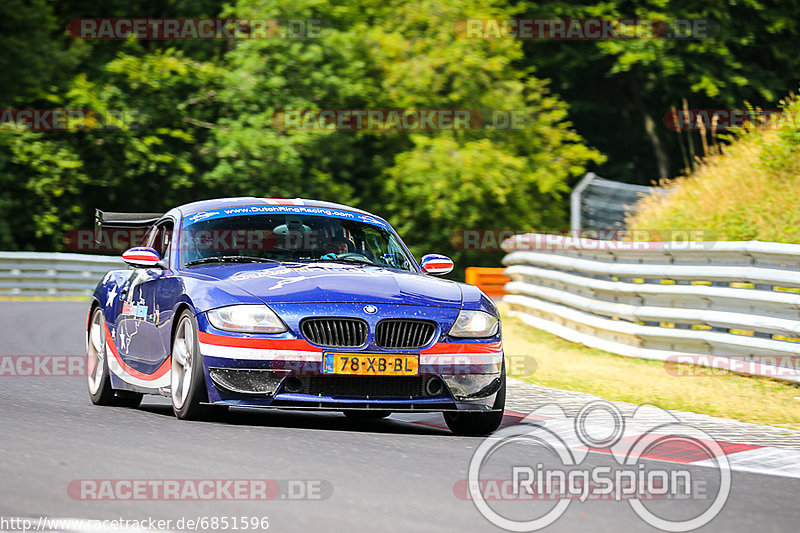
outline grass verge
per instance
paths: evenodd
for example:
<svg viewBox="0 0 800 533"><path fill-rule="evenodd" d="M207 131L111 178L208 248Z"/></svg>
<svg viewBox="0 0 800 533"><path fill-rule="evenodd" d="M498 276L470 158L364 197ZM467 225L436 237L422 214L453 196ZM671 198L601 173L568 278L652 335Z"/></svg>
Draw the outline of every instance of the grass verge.
<svg viewBox="0 0 800 533"><path fill-rule="evenodd" d="M613 401L623 401L635 404L652 404L662 408L705 414L748 422L800 430L800 398L800 386L771 379L738 375L724 375L678 376L668 373L663 362L637 359L620 356L568 341L546 332L530 327L517 318L509 316L508 307L500 303L500 308L503 319L503 340L506 357L529 355L536 359L536 371L528 375L514 374L515 365L508 364L509 376L539 385L588 393Z"/></svg>
<svg viewBox="0 0 800 533"><path fill-rule="evenodd" d="M787 120L762 127L753 127L742 133L720 154L712 155L697 163L694 172L664 184L669 194L654 194L644 197L636 206L625 226L631 229L656 230L654 240L663 238L665 230L696 230L695 238L706 240L749 240L754 239L773 242L800 243L800 210L796 209L800 201L800 126L793 121L800 111L800 99L792 96L782 102Z"/></svg>

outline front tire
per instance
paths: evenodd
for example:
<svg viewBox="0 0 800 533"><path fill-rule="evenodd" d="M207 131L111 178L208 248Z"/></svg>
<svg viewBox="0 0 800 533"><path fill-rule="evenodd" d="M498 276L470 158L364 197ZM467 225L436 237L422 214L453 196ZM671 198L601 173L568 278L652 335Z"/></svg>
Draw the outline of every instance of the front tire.
<svg viewBox="0 0 800 533"><path fill-rule="evenodd" d="M171 395L173 410L178 419L187 420L199 420L208 419L214 414L227 410L227 406L217 410L214 406L200 404L208 401L208 394L206 386L203 359L199 349L196 319L190 311L184 310L179 317L174 337L171 358Z"/></svg>
<svg viewBox="0 0 800 533"><path fill-rule="evenodd" d="M91 401L94 405L127 407L132 408L138 407L142 400L143 394L131 391L117 390L112 388L107 358L108 351L105 339L105 322L102 309L96 306L92 314L88 333L87 352L87 367L88 389Z"/></svg>
<svg viewBox="0 0 800 533"><path fill-rule="evenodd" d="M506 377L503 363L501 375L501 386L497 393L493 407L496 411L486 413L454 412L450 412L444 413L444 418L448 427L455 435L464 436L485 436L490 434L496 430L500 425L503 419L506 393Z"/></svg>

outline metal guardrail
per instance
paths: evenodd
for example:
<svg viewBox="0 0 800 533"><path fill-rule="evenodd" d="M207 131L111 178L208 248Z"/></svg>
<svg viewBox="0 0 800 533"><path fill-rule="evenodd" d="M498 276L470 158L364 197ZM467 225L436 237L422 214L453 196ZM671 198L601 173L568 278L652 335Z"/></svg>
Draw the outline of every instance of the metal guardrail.
<svg viewBox="0 0 800 533"><path fill-rule="evenodd" d="M125 268L121 256L101 256L67 253L13 252L0 252L0 296L78 296L91 295L98 282L107 271L117 268Z"/></svg>
<svg viewBox="0 0 800 533"><path fill-rule="evenodd" d="M505 285L507 305L526 323L576 342L618 354L649 359L666 360L684 356L708 356L711 367L727 360L748 362L747 373L800 382L800 245L759 242L693 242L641 243L579 239L557 235L518 235L504 243L504 249L513 250L503 259L510 282ZM0 296L89 296L107 270L124 267L121 257L62 253L0 252Z"/></svg>
<svg viewBox="0 0 800 533"><path fill-rule="evenodd" d="M618 354L649 359L681 361L800 382L800 245L753 241L741 242L685 242L641 243L580 239L557 235L523 235L507 240L503 247L510 252L503 260L510 281L506 286L506 300L513 312L529 324L571 340Z"/></svg>
<svg viewBox="0 0 800 533"><path fill-rule="evenodd" d="M623 183L602 178L589 171L571 192L571 226L572 230L587 229L611 230L624 228L626 214L633 211L634 205L644 196L665 191L656 187L652 187Z"/></svg>

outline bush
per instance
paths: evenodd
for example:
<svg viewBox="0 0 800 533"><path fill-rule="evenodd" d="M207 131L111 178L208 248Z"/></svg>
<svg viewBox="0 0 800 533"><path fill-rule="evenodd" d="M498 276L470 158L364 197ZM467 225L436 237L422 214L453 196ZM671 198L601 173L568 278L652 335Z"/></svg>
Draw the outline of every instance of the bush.
<svg viewBox="0 0 800 533"><path fill-rule="evenodd" d="M792 243L800 243L800 125L796 122L800 106L796 97L792 96L780 103L785 113L779 122L752 125L740 133L734 141L720 154L711 156L702 161L691 175L662 183L669 194L656 194L645 197L636 206L634 215L628 217L627 224L632 229L665 230L699 230L706 240L759 240Z"/></svg>

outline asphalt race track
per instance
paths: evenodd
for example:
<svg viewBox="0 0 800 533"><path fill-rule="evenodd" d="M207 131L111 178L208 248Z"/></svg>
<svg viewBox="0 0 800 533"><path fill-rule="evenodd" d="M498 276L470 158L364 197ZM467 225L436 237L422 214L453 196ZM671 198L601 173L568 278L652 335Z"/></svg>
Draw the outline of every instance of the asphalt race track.
<svg viewBox="0 0 800 533"><path fill-rule="evenodd" d="M455 496L454 486L466 477L471 456L483 439L451 436L446 430L394 419L355 424L342 415L277 411L235 410L215 422L181 422L173 417L167 398L147 397L139 409L97 407L90 404L84 377L0 377L0 462L0 517L149 518L175 520L202 517L268 517L269 531L396 531L455 532L500 530L480 515L473 503ZM82 500L67 490L71 482L88 479L236 479L315 480L325 487L323 499L252 501L202 501ZM75 355L84 354L83 328L87 305L73 302L0 302L0 355ZM800 479L733 472L730 497L722 511L704 530L713 531L797 531ZM573 502L548 531L646 531L655 529L643 522L626 502ZM543 447L510 447L494 461L495 477L508 477L512 464L546 464L554 459ZM690 514L708 503L692 500L667 500L656 503L668 512ZM714 491L719 475L714 469L690 468L694 479L703 481L708 492ZM525 502L502 502L511 517L526 515ZM590 454L586 463L615 465L610 456ZM662 468L675 469L682 465L662 463Z"/></svg>

